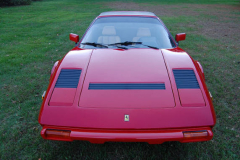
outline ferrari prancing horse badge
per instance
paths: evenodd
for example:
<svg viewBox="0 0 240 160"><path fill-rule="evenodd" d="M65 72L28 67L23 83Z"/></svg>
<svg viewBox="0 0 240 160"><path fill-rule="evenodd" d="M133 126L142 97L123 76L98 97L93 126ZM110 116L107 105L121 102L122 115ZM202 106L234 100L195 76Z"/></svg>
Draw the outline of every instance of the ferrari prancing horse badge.
<svg viewBox="0 0 240 160"><path fill-rule="evenodd" d="M124 121L129 121L129 115L125 115Z"/></svg>

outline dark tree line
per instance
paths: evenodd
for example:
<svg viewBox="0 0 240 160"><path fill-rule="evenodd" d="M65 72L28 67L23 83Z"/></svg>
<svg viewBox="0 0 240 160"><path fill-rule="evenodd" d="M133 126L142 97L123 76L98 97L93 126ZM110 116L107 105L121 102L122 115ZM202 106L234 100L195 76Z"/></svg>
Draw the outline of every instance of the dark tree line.
<svg viewBox="0 0 240 160"><path fill-rule="evenodd" d="M0 0L0 6L7 6L22 5L30 5L32 1L42 1L40 0Z"/></svg>

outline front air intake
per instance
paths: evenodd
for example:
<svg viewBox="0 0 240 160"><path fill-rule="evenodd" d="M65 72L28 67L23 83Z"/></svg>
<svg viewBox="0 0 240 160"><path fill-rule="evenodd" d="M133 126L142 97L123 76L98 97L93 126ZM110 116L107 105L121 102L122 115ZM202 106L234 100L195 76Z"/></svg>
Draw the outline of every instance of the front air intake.
<svg viewBox="0 0 240 160"><path fill-rule="evenodd" d="M80 69L62 69L59 75L58 79L56 83L55 88L77 88L81 71Z"/></svg>
<svg viewBox="0 0 240 160"><path fill-rule="evenodd" d="M163 83L90 83L88 89L91 90L140 90L164 90L165 88L165 84Z"/></svg>
<svg viewBox="0 0 240 160"><path fill-rule="evenodd" d="M173 71L176 83L178 89L200 89L199 84L196 78L194 71L190 69L186 69L182 70L183 69L179 70L181 69L177 69L173 70Z"/></svg>
<svg viewBox="0 0 240 160"><path fill-rule="evenodd" d="M75 95L79 81L79 80L81 73L81 69L62 69L60 73L58 78L49 103L50 106L70 106L73 104Z"/></svg>

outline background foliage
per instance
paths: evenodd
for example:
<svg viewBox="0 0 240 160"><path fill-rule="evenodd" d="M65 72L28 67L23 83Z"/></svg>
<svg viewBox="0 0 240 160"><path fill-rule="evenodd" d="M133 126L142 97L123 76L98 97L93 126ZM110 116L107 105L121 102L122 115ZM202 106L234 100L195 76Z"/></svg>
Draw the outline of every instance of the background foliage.
<svg viewBox="0 0 240 160"><path fill-rule="evenodd" d="M0 6L6 6L21 5L27 5L31 4L32 1L42 1L40 0L0 0Z"/></svg>

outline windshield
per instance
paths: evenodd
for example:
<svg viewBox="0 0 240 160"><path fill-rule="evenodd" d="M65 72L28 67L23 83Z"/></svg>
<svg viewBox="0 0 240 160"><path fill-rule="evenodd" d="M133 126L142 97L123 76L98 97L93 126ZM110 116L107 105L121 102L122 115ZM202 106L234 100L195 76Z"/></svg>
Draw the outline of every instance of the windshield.
<svg viewBox="0 0 240 160"><path fill-rule="evenodd" d="M128 17L104 17L97 19L87 32L80 44L80 48L96 48L100 46L95 44L100 44L103 46L110 48L114 48L120 44L125 47L132 48L150 48L152 47L164 49L170 48L174 48L175 44L170 36L167 31L158 19L149 17ZM125 42L140 42L134 44ZM118 44L115 46L111 44Z"/></svg>

